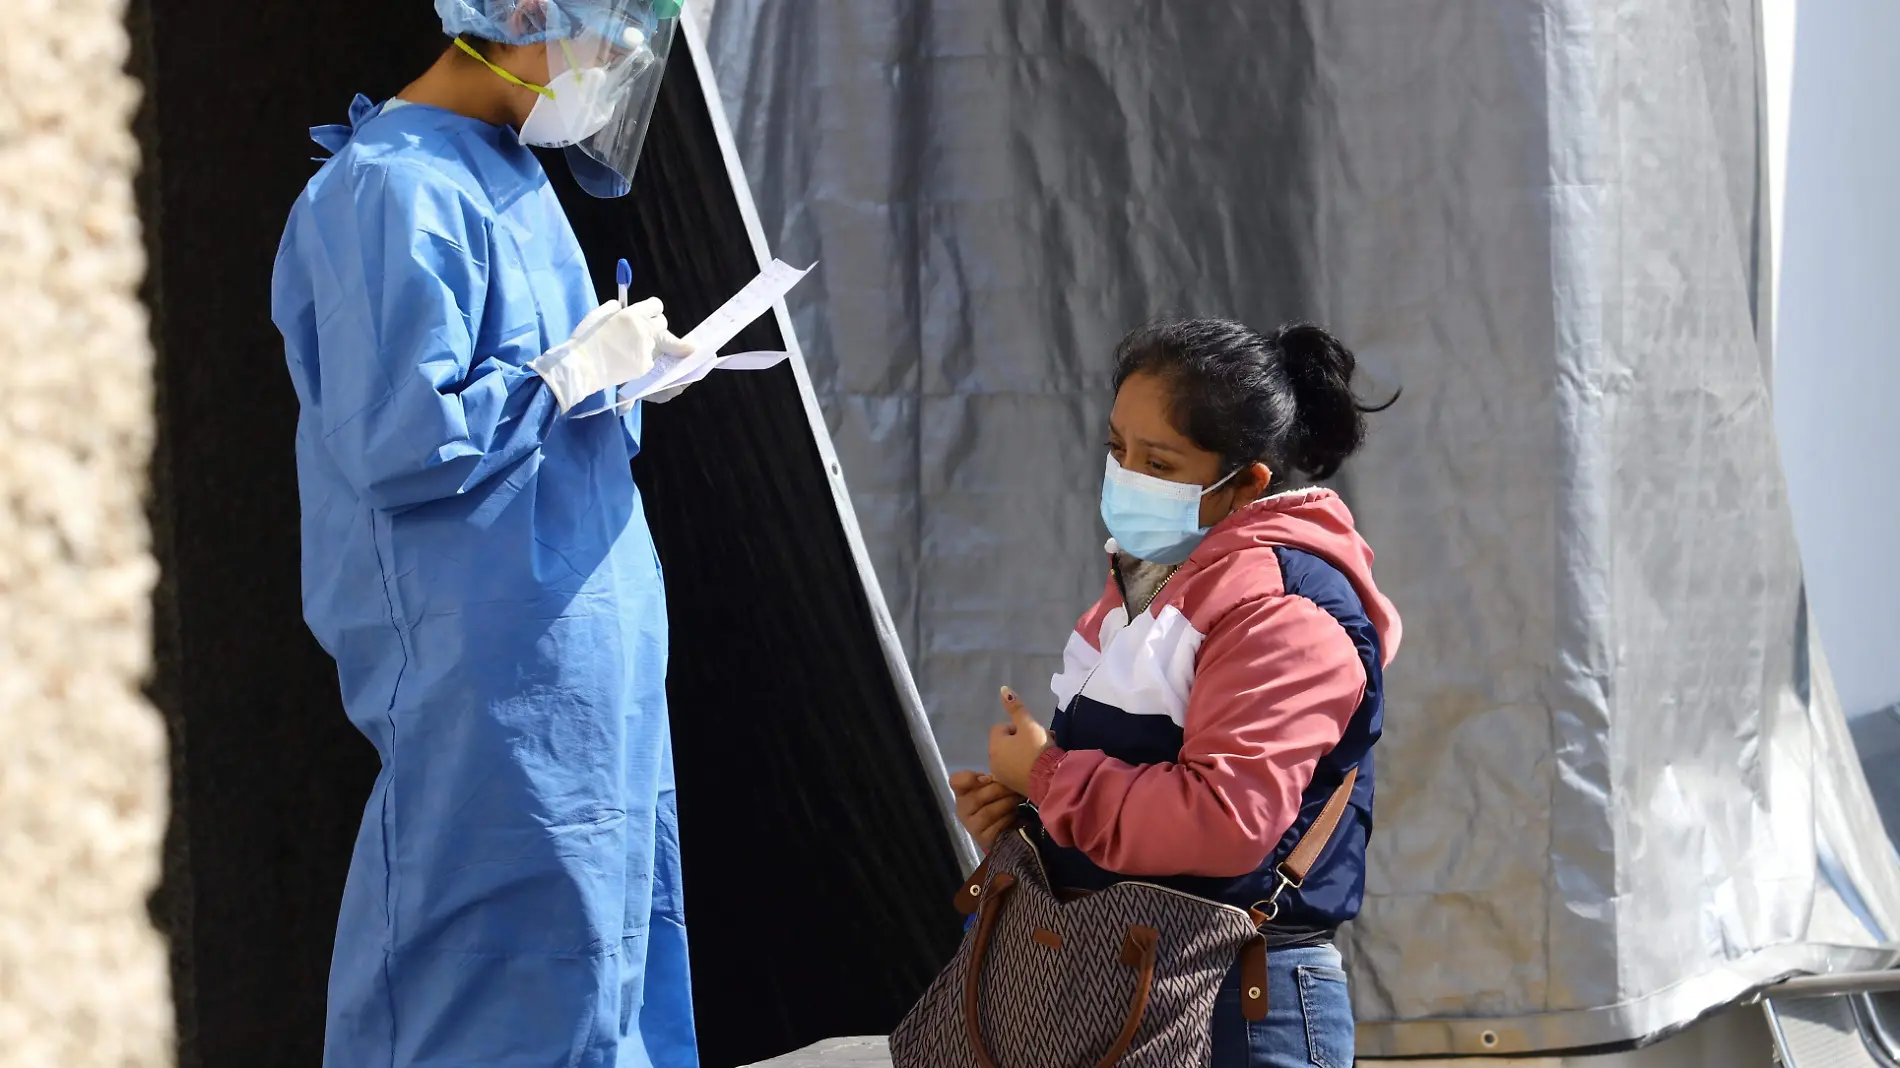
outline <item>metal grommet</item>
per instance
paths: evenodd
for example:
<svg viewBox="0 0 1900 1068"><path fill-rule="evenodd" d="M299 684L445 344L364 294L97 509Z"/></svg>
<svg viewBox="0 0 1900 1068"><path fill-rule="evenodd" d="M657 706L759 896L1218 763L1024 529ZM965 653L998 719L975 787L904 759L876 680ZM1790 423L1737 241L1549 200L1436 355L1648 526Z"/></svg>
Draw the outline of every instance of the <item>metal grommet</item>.
<svg viewBox="0 0 1900 1068"><path fill-rule="evenodd" d="M1495 1048L1499 1043L1499 1035L1494 1031L1486 1030L1480 1036L1480 1042L1487 1048Z"/></svg>
<svg viewBox="0 0 1900 1068"><path fill-rule="evenodd" d="M1261 988L1257 987L1250 987L1248 993L1248 997L1253 1000L1257 1000L1261 998L1262 994Z"/></svg>

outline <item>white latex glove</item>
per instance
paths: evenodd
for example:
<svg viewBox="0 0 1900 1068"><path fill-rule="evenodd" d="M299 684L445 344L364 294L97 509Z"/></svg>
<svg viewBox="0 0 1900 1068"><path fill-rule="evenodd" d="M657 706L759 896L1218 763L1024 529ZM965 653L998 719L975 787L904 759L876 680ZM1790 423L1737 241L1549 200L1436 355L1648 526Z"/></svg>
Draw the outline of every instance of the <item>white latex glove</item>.
<svg viewBox="0 0 1900 1068"><path fill-rule="evenodd" d="M656 297L622 308L618 301L607 302L588 315L569 339L531 362L528 366L547 381L563 414L593 394L617 387L651 370L656 354L678 357L690 355L694 347L668 332L663 303Z"/></svg>
<svg viewBox="0 0 1900 1068"><path fill-rule="evenodd" d="M679 385L658 392L643 398L644 402L654 404L664 404L681 395L689 387L686 385Z"/></svg>

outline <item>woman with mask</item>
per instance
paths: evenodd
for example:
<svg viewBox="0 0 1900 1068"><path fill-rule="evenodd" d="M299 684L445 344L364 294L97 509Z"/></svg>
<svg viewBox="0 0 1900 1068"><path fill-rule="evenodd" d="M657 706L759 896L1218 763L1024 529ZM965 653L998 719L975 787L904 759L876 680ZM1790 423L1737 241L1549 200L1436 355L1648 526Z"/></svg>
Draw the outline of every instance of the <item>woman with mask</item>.
<svg viewBox="0 0 1900 1068"><path fill-rule="evenodd" d="M349 125L312 131L332 153L294 204L275 265L272 306L301 408L296 443L302 511L305 620L337 664L346 711L381 757L344 890L331 971L324 1065L334 1068L446 1065L686 1068L696 1063L665 690L667 625L661 574L628 463L639 447L640 411L588 418L659 356L685 354L656 300L598 305L581 250L530 144L562 147L581 186L598 196L626 193L678 8L669 0L436 0L451 45L431 69L381 106L358 97Z"/></svg>
<svg viewBox="0 0 1900 1068"><path fill-rule="evenodd" d="M1354 1019L1333 933L1359 910L1372 816L1374 745L1382 727L1382 671L1399 645L1400 619L1372 582L1372 554L1336 493L1297 486L1332 475L1363 441L1365 411L1352 394L1354 356L1319 327L1297 324L1266 335L1226 320L1190 320L1137 329L1119 347L1102 498L1110 576L1101 599L1080 619L1053 684L1058 710L1046 730L1011 691L1003 692L1007 721L992 731L990 774L955 776L961 822L986 849L1021 820L1054 887L1089 892L1132 877L1257 913L1269 948L1265 1019L1243 1018L1238 970L1226 977L1211 1022L1214 1068L1285 1068L1352 1064ZM1298 886L1284 885L1278 868L1337 791L1351 800L1324 850Z"/></svg>

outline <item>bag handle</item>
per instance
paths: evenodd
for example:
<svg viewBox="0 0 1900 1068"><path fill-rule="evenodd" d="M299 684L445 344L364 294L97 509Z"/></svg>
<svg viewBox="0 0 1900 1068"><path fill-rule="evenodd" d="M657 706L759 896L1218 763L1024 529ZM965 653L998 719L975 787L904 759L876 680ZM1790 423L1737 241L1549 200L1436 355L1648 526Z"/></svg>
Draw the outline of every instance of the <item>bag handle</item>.
<svg viewBox="0 0 1900 1068"><path fill-rule="evenodd" d="M980 993L984 962L1004 902L1016 885L1016 879L1008 873L998 873L986 891L981 893L978 924L965 981L963 1009L970 1048L980 1068L999 1068L982 1039L980 1019ZM1152 993L1159 935L1155 928L1132 924L1127 930L1122 951L1122 963L1136 971L1136 987L1123 1027L1112 1045L1097 1064L1096 1068L1114 1068L1127 1053L1144 1018Z"/></svg>

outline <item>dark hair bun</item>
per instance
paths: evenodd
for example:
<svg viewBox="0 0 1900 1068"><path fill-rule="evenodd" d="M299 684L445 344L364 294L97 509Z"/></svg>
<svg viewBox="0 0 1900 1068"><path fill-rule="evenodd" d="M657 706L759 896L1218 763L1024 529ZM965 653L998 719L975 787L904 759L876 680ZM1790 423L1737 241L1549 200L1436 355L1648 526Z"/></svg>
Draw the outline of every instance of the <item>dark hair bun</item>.
<svg viewBox="0 0 1900 1068"><path fill-rule="evenodd" d="M1295 424L1289 445L1290 461L1318 481L1331 477L1363 443L1365 435L1365 413L1389 408L1391 401L1374 408L1361 405L1351 389L1357 358L1340 340L1321 327L1308 323L1293 323L1282 326L1271 336L1271 344L1280 351L1284 368L1294 394L1296 409Z"/></svg>

